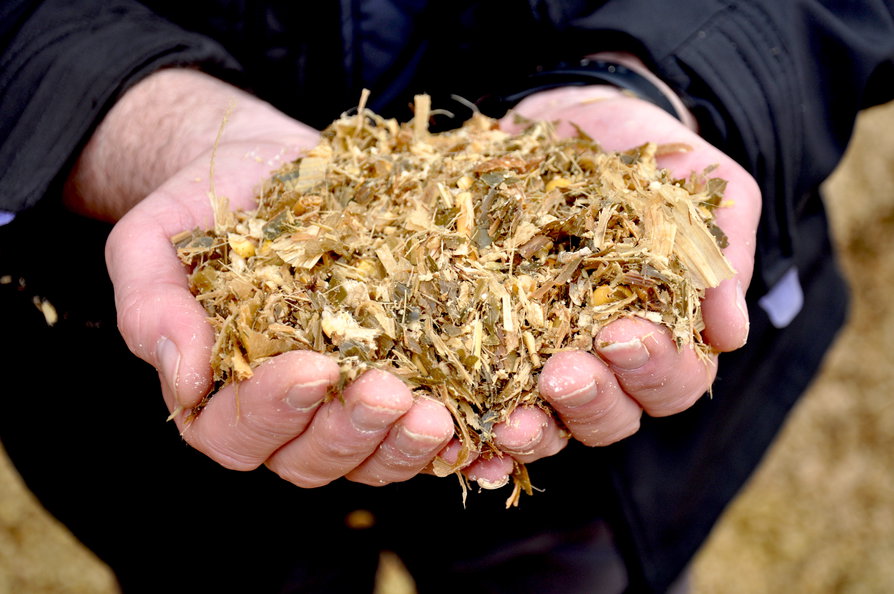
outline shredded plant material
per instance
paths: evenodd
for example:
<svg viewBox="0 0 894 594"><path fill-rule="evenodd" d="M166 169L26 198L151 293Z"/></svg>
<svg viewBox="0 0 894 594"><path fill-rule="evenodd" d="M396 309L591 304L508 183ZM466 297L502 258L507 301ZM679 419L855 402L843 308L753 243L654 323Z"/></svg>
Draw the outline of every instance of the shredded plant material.
<svg viewBox="0 0 894 594"><path fill-rule="evenodd" d="M476 114L458 130L430 134L428 97L419 96L413 121L402 125L359 106L357 113L343 116L323 131L321 143L305 156L275 172L260 188L256 211L228 212L223 199L215 201L216 229L184 232L172 239L190 272L190 287L205 308L218 335L211 360L217 386L251 377L255 365L289 350L308 349L339 357L343 386L368 368L384 369L402 378L412 389L443 402L452 413L465 451L494 455L493 428L519 406L550 407L537 395L537 374L549 355L567 349L591 350L599 329L621 316L638 316L666 326L680 346L690 344L706 354L700 305L704 292L735 273L720 251L726 239L712 221L726 183L705 172L680 181L656 166L656 154L688 148L647 144L622 153L606 152L583 132L570 139L557 139L552 124L532 121L518 136L502 132L495 120ZM524 467L517 468L515 496L531 489ZM438 459L434 469L440 476L454 473L463 456L455 466Z"/></svg>

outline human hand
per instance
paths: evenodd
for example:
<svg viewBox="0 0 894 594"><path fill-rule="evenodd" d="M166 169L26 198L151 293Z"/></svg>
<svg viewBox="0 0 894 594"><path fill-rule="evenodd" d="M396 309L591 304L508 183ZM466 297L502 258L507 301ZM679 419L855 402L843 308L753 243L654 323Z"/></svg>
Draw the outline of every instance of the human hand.
<svg viewBox="0 0 894 594"><path fill-rule="evenodd" d="M188 290L187 277L169 238L184 230L213 227L214 221L209 195L212 156L214 161L213 191L228 198L233 209L252 208L257 184L282 162L293 159L319 140L316 132L229 86L195 71L163 71L135 87L119 102L97 131L69 180L68 203L82 212L111 219L125 213L108 238L106 254L109 273L114 285L120 332L133 353L158 368L164 399L181 434L188 443L228 469L249 470L264 464L288 481L303 487L316 487L343 476L358 482L380 484L407 479L421 472L450 441L453 434L452 416L441 403L425 398L416 399L404 383L390 374L374 371L366 373L345 389L340 398L327 398L340 377L338 363L323 355L302 350L283 354L260 365L249 380L222 388L209 399L199 414L189 415L212 389L210 358L215 337L204 310ZM236 100L218 145L211 148L229 102ZM166 139L158 140L158 123L167 124ZM178 101L160 102L159 97L178 95Z"/></svg>
<svg viewBox="0 0 894 594"><path fill-rule="evenodd" d="M744 296L750 281L754 262L755 237L760 211L760 195L756 182L743 168L663 110L611 87L568 87L533 95L519 104L515 111L529 120L559 121L559 134L570 135L576 133L573 122L608 150L625 150L649 142L660 144L684 143L693 149L659 157L659 166L669 169L675 177L684 178L716 165L711 175L728 180L724 207L716 210L716 221L730 239L725 252L737 275L707 292L702 304L705 327L703 338L717 353L740 349L748 337L748 316ZM572 437L589 446L611 444L638 431L642 412L655 417L676 414L689 408L709 389L717 370L717 355L706 360L698 356L692 347L677 348L667 329L640 319L621 319L605 327L596 338L594 352L564 352L553 355L543 368L539 380L540 395L551 404ZM538 409L515 410L507 422L494 428L498 447L517 461L530 462L557 452L565 445L564 433L557 421ZM481 460L470 472L487 474L490 482L500 469ZM521 127L509 115L502 125L511 132Z"/></svg>

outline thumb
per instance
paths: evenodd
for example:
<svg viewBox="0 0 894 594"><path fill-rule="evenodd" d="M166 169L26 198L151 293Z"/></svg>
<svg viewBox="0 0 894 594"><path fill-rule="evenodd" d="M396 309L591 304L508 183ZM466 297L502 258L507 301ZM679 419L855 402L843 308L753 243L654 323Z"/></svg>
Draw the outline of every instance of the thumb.
<svg viewBox="0 0 894 594"><path fill-rule="evenodd" d="M165 398L170 410L194 407L211 389L213 381L210 359L215 337L205 311L189 291L187 275L171 241L172 236L185 230L211 227L214 222L208 194L208 165L212 158L210 153L201 156L132 208L117 224L110 235L106 247L107 268L114 286L119 330L131 351L158 369ZM248 208L254 205L255 187L283 159L292 158L302 150L297 143L248 141L234 142L220 147L216 154L218 169L214 179L218 194L227 197L234 208Z"/></svg>
<svg viewBox="0 0 894 594"><path fill-rule="evenodd" d="M159 372L166 401L170 410L193 407L210 391L212 384L210 358L214 340L214 333L204 310L189 291L187 275L170 240L172 233L158 218L151 216L155 206L148 199L136 207L117 224L110 235L106 247L106 259L108 271L114 286L119 330L131 351L155 367ZM187 223L183 228L194 226Z"/></svg>

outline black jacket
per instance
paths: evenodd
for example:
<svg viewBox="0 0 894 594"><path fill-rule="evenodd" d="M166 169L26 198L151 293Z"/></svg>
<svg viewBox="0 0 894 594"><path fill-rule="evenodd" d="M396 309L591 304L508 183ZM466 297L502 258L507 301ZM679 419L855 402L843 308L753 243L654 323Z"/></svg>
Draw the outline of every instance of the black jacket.
<svg viewBox="0 0 894 594"><path fill-rule="evenodd" d="M894 98L894 8L890 1L849 2L696 0L672 3L643 0L590 1L430 2L407 0L343 0L339 2L224 2L8 0L0 6L0 210L24 213L0 233L0 272L28 282L0 285L5 326L21 334L16 348L3 347L4 374L20 376L34 367L36 351L74 375L102 352L101 372L88 383L102 407L120 406L131 429L116 432L121 416L82 410L66 400L55 404L72 415L36 415L36 409L67 386L65 373L31 376L31 400L20 401L0 421L4 441L36 494L122 575L139 566L120 544L122 525L154 535L164 514L145 502L181 491L195 498L190 516L175 531L195 526L230 544L235 536L268 539L271 524L300 529L323 542L345 538L321 512L311 527L275 514L282 502L318 507L334 518L359 505L373 509L381 519L379 531L398 540L404 528L424 515L432 528L426 551L455 549L459 532L470 559L481 544L606 516L612 525L626 560L633 590L663 590L687 563L723 509L759 461L793 402L807 385L845 314L845 292L834 266L817 187L841 159L858 110ZM464 512L451 486L424 478L380 490L344 484L312 492L286 488L262 474L224 473L177 444L172 434L156 438L160 402L149 371L130 359L115 333L108 282L99 266L104 225L67 219L55 206L60 181L101 117L127 87L160 66L195 65L248 89L305 123L321 127L356 103L361 88L372 89L371 108L387 116L405 117L414 93L430 92L436 106L449 104L451 93L472 99L516 85L537 67L603 50L626 50L638 55L679 93L698 119L703 136L736 159L757 178L764 198L755 281L749 293L753 329L748 347L723 357L713 397L670 419L646 420L640 434L606 449L573 448L552 460L532 465L534 483L546 489L509 513L497 509L495 496L473 494ZM75 503L58 495L60 476L46 477L50 446L37 447L21 418L40 418L73 459L93 461L66 470L85 492ZM806 294L803 312L786 328L774 328L756 301L794 267ZM234 518L226 536L209 516L260 498L270 501L249 526ZM48 330L31 303L38 291L55 299L64 313L62 323ZM58 267L59 242L80 241L80 269ZM110 452L104 439L72 430L71 419L124 443L120 452ZM123 474L110 483L109 467L93 457L108 457ZM157 456L133 445L138 435L153 442ZM568 476L571 464L584 464L591 474ZM276 556L267 550L258 553L258 563ZM129 396L119 405L122 381L126 384ZM126 513L141 505L142 521ZM154 559L145 547L137 550L148 563ZM85 277L96 289L83 291Z"/></svg>

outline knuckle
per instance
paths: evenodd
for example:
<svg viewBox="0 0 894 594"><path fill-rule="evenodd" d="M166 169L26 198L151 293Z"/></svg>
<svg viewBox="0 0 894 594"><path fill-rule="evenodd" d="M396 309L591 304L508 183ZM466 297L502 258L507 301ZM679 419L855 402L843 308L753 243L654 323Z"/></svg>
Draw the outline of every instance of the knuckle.
<svg viewBox="0 0 894 594"><path fill-rule="evenodd" d="M523 463L528 463L555 455L564 449L567 445L569 441L568 436L558 436L546 440L535 448L532 452L524 454L514 454L509 451L513 458Z"/></svg>
<svg viewBox="0 0 894 594"><path fill-rule="evenodd" d="M155 345L149 345L141 344L138 337L141 337L142 317L142 301L133 292L125 292L117 301L116 305L117 313L117 325L120 332L132 352L144 359L150 354Z"/></svg>
<svg viewBox="0 0 894 594"><path fill-rule="evenodd" d="M618 442L637 433L640 427L640 419L638 418L630 422L624 424L612 431L607 431L592 436L591 442L586 444L595 447L604 447Z"/></svg>
<svg viewBox="0 0 894 594"><path fill-rule="evenodd" d="M227 454L217 453L217 454L209 456L225 468L238 471L250 471L255 469L259 466L258 462Z"/></svg>
<svg viewBox="0 0 894 594"><path fill-rule="evenodd" d="M573 423L579 425L585 425L600 424L611 418L621 402L622 395L618 394L604 393L598 390L595 397L584 405L576 407L565 406L562 416L563 420L567 423Z"/></svg>
<svg viewBox="0 0 894 594"><path fill-rule="evenodd" d="M638 431L643 410L637 405L621 406L625 396L613 400L609 406L592 410L589 415L583 417L580 421L568 424L573 436L579 441L589 446L604 446L618 441Z"/></svg>
<svg viewBox="0 0 894 594"><path fill-rule="evenodd" d="M426 465L435 454L438 448L434 447L426 447L409 451L405 448L400 448L394 444L385 441L380 447L376 455L379 460L380 464L386 467L399 470L407 470L420 468Z"/></svg>
<svg viewBox="0 0 894 594"><path fill-rule="evenodd" d="M678 393L669 395L664 398L656 400L645 407L649 415L655 417L660 417L669 416L683 412L693 406L706 392L706 388L700 387L683 391Z"/></svg>
<svg viewBox="0 0 894 594"><path fill-rule="evenodd" d="M252 456L214 447L207 447L203 448L197 448L220 465L227 469L239 471L250 471L259 467L262 461Z"/></svg>
<svg viewBox="0 0 894 594"><path fill-rule="evenodd" d="M240 448L235 448L218 437L210 436L188 427L182 431L182 438L192 447L210 458L223 467L231 470L244 471L254 470L262 464L263 460L256 456L244 451L239 451Z"/></svg>
<svg viewBox="0 0 894 594"><path fill-rule="evenodd" d="M319 459L329 461L332 463L338 463L348 459L354 459L362 449L357 443L340 438L320 441L317 448L317 455Z"/></svg>
<svg viewBox="0 0 894 594"><path fill-rule="evenodd" d="M243 434L245 439L264 447L274 450L299 435L303 429L302 424L297 423L293 415L277 412L265 414L250 414L249 410L239 416L239 429Z"/></svg>

